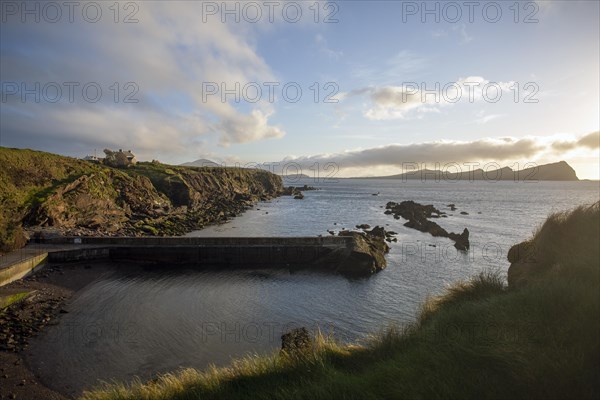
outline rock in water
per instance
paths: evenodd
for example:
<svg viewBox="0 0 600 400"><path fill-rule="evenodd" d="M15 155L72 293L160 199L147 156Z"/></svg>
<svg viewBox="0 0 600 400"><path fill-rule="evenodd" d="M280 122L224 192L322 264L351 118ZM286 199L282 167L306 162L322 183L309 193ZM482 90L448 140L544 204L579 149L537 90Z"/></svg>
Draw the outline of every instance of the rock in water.
<svg viewBox="0 0 600 400"><path fill-rule="evenodd" d="M384 228L380 227L375 227L371 231L361 232L343 230L338 233L338 236L343 236L350 237L345 247L335 248L315 262L315 266L321 269L333 271L348 276L357 277L368 276L376 272L383 270L387 265L385 258L385 254L389 252L389 247L385 242L386 234Z"/></svg>
<svg viewBox="0 0 600 400"><path fill-rule="evenodd" d="M467 228L465 228L462 233L462 234L459 235L454 233L449 233L448 236L451 239L455 241L454 247L459 250L465 251L469 249L470 248L469 237L469 232Z"/></svg>
<svg viewBox="0 0 600 400"><path fill-rule="evenodd" d="M462 234L458 234L451 232L449 233L435 222L429 220L429 218L445 217L445 213L437 209L431 205L422 205L413 201L404 201L400 203L390 202L386 203L386 209L385 214L393 214L394 218L399 219L400 216L408 221L404 225L404 226L428 233L435 237L447 237L455 241L454 247L460 250L465 251L469 249L469 231L465 228ZM454 204L449 204L448 207L454 207Z"/></svg>
<svg viewBox="0 0 600 400"><path fill-rule="evenodd" d="M384 269L387 265L385 258L385 254L389 253L389 247L385 242L385 231L383 227L377 226L367 233L343 231L338 234L340 236L350 236L354 239L346 250L346 256L342 257L342 261L339 265L338 272L346 275L357 276L362 276L369 275Z"/></svg>

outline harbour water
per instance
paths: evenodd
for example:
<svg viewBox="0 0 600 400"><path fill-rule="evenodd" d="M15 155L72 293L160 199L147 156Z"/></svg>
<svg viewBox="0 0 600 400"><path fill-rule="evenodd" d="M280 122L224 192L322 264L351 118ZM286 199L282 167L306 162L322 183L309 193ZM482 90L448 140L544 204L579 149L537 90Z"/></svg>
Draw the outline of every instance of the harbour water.
<svg viewBox="0 0 600 400"><path fill-rule="evenodd" d="M283 197L259 204L244 214L224 224L189 233L193 236L305 236L328 235L328 230L352 229L357 224L379 225L398 233L396 243L391 243L387 269L369 278L355 279L311 272L290 273L285 270L252 270L215 272L184 270L139 273L137 269L116 271L102 276L75 295L58 325L51 327L32 343L30 362L45 383L67 392L78 393L102 380L128 381L135 376L148 380L156 373L171 371L184 367L204 368L210 364L225 365L235 358L248 354L270 352L280 347L280 334L293 327L302 326L329 332L342 341L357 342L391 324L403 325L413 321L421 303L429 296L439 293L452 282L472 276L483 270L495 270L505 275L509 265L506 254L510 246L529 237L551 212L569 209L576 205L599 201L599 182L435 182L380 180L343 180L338 182L303 180L294 184L318 186L320 190L306 191L304 200ZM450 215L435 221L448 231L461 232L466 227L470 232L471 250L465 253L456 251L448 238L438 238L404 227L404 222L384 213L386 202L405 200L431 204ZM456 204L457 211L450 211L447 204Z"/></svg>

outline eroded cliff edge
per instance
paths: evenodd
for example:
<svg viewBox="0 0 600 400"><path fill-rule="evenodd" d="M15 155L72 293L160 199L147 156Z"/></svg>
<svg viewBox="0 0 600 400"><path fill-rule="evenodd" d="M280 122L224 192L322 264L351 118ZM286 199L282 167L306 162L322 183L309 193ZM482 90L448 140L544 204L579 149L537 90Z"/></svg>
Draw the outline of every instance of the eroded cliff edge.
<svg viewBox="0 0 600 400"><path fill-rule="evenodd" d="M179 235L212 223L224 221L238 214L257 201L270 199L280 194L283 189L281 177L264 170L255 169L171 166L159 163L140 163L133 168L117 169L76 159L43 152L4 148L0 147L0 250L5 252L23 246L27 238L23 228L50 228L67 235L121 235L128 236L151 235Z"/></svg>

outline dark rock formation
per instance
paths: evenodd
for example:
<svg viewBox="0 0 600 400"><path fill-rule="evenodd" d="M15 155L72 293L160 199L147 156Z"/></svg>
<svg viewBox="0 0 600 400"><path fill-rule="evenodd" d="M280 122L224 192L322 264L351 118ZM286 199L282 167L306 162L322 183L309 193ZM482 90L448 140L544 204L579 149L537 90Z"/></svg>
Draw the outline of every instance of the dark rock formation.
<svg viewBox="0 0 600 400"><path fill-rule="evenodd" d="M376 227L370 231L364 232L350 231L344 230L338 233L339 236L351 237L345 249L335 249L330 253L319 260L315 264L318 268L354 277L367 276L382 270L387 266L385 256L389 251L389 247L385 242L386 235L383 227Z"/></svg>
<svg viewBox="0 0 600 400"><path fill-rule="evenodd" d="M294 196L294 199L303 199L304 197L303 193L301 192L305 191L318 190L318 189L311 186L305 185L301 187L288 186L290 187L284 187L280 193L283 196Z"/></svg>
<svg viewBox="0 0 600 400"><path fill-rule="evenodd" d="M283 196L292 196L302 192L300 190L293 186L289 186L283 188L280 194Z"/></svg>
<svg viewBox="0 0 600 400"><path fill-rule="evenodd" d="M367 230L365 229L369 229L372 227L368 224L359 224L361 225L356 225L356 228L358 229Z"/></svg>
<svg viewBox="0 0 600 400"><path fill-rule="evenodd" d="M447 234L450 239L455 241L455 243L454 247L459 250L465 251L469 249L470 245L469 240L469 232L467 228L465 228L461 234L452 233L452 232Z"/></svg>
<svg viewBox="0 0 600 400"><path fill-rule="evenodd" d="M460 250L466 251L470 248L469 239L469 231L465 228L462 234L449 233L435 222L429 220L429 218L443 216L445 213L437 209L431 205L422 205L413 201L405 201L400 203L390 202L386 203L386 209L385 214L392 215L397 219L401 217L407 220L404 226L428 233L435 237L447 237L455 241L454 247Z"/></svg>
<svg viewBox="0 0 600 400"><path fill-rule="evenodd" d="M299 189L302 191L310 191L317 190L319 189L311 186L309 186L305 184L306 185L302 185L304 186Z"/></svg>
<svg viewBox="0 0 600 400"><path fill-rule="evenodd" d="M292 330L286 333L281 336L282 345L281 350L287 354L300 354L306 351L311 349L313 344L312 339L309 332L305 327L301 327Z"/></svg>

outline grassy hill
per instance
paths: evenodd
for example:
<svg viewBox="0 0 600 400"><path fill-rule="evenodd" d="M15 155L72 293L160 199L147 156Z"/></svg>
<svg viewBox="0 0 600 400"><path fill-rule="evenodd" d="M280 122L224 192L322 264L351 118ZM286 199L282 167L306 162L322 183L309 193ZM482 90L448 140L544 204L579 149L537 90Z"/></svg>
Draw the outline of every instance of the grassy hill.
<svg viewBox="0 0 600 400"><path fill-rule="evenodd" d="M234 168L202 168L173 166L157 163L141 163L126 169L117 169L76 159L38 151L0 148L0 252L22 247L26 241L23 226L56 228L64 233L99 235L178 235L214 222L218 222L242 211L253 202L277 195L282 189L282 182L280 177L263 170Z"/></svg>
<svg viewBox="0 0 600 400"><path fill-rule="evenodd" d="M508 287L495 273L485 273L449 288L445 294L425 302L416 323L403 329L391 328L375 336L369 343L361 346L343 345L319 336L310 350L293 354L277 353L270 356L251 357L238 361L228 368L213 368L203 372L189 369L166 375L148 383L135 382L128 386L109 385L83 395L84 400L141 399L378 399L433 399L464 398L481 399L518 398L591 399L600 397L600 349L599 244L600 206L596 204L550 217L518 255L511 249L512 269L522 270L524 261L530 267L524 278Z"/></svg>

